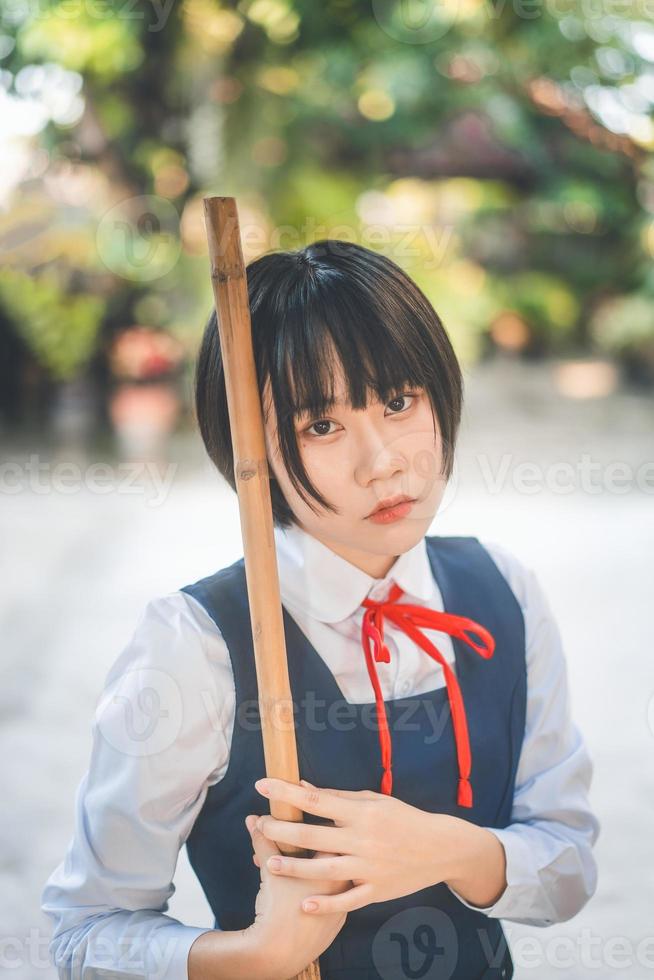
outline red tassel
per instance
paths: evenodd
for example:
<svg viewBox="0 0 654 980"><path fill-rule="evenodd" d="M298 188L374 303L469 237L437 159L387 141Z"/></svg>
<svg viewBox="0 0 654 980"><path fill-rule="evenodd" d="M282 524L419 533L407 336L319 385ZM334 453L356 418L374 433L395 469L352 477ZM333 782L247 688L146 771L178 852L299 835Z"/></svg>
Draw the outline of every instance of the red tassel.
<svg viewBox="0 0 654 980"><path fill-rule="evenodd" d="M385 770L381 782L381 793L388 795L391 795L392 785L392 774L391 770Z"/></svg>
<svg viewBox="0 0 654 980"><path fill-rule="evenodd" d="M464 703L457 677L441 653L420 630L426 627L441 630L463 641L485 659L492 657L495 649L495 639L483 626L468 618L431 609L425 606L397 602L404 590L396 583L392 584L387 600L380 602L364 598L362 604L366 609L363 617L361 637L368 671L375 695L379 741L383 771L381 792L390 796L392 787L391 765L392 745L383 696L375 664L391 662L390 652L383 640L385 616L401 629L430 656L441 665L444 673L451 712L459 774L471 771L471 752ZM472 789L468 778L462 777L458 781L457 802L459 806L471 808L473 804ZM476 643L468 635L469 631L476 634L484 643Z"/></svg>
<svg viewBox="0 0 654 980"><path fill-rule="evenodd" d="M468 779L462 778L459 781L458 786L457 803L459 806L472 807L473 803L472 790L471 785Z"/></svg>
<svg viewBox="0 0 654 980"><path fill-rule="evenodd" d="M382 644L381 648L375 658L377 662L390 663L391 659L390 652L386 644Z"/></svg>

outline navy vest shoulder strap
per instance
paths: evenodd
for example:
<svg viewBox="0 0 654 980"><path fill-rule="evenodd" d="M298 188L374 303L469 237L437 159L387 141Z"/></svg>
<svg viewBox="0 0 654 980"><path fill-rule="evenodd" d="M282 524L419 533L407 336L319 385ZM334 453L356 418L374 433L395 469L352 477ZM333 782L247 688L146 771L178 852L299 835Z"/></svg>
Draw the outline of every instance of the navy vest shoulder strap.
<svg viewBox="0 0 654 980"><path fill-rule="evenodd" d="M516 665L525 667L525 627L522 609L510 585L487 550L475 536L427 536L425 540L433 574L442 594L445 611L477 620L495 635L495 631L511 636Z"/></svg>

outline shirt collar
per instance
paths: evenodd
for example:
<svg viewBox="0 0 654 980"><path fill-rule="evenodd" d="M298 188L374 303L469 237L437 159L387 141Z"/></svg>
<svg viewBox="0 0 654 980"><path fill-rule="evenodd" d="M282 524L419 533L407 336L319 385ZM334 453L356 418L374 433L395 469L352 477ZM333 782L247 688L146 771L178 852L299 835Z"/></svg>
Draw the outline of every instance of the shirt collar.
<svg viewBox="0 0 654 980"><path fill-rule="evenodd" d="M384 599L392 583L396 582L412 599L426 601L433 595L434 582L424 537L413 547L399 556L383 580L374 578L334 552L320 541L296 525L286 528L274 527L281 595L282 600L289 609L298 608L305 613L325 623L340 622L353 614L368 596L375 599Z"/></svg>

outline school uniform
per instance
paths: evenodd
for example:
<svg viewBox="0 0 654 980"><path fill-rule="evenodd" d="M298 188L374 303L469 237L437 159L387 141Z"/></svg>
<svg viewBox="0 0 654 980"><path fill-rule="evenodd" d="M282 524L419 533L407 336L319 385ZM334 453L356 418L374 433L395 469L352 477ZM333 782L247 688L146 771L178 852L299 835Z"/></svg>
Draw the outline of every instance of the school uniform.
<svg viewBox="0 0 654 980"><path fill-rule="evenodd" d="M492 906L478 909L444 883L349 913L343 929L319 959L323 980L367 980L416 976L470 980L511 977L513 969L500 919L545 926L572 917L596 890L597 871L592 851L600 826L587 801L593 763L570 713L565 661L558 629L535 575L502 546L468 537L429 536L398 558L384 579L372 578L296 527L275 532L300 776L319 786L391 792L411 805L468 819L496 834L506 851L507 888ZM41 908L56 921L50 952L63 977L123 977L186 980L188 948L207 927L187 926L166 914L178 852L183 843L212 909L215 929L243 929L252 922L259 879L244 816L269 810L253 783L265 773L243 559L148 604L131 640L110 671L95 715L93 759L77 793L75 832L65 858L45 884ZM146 690L155 692L158 722L139 738L126 735L126 707L135 710ZM403 602L417 608L411 624L400 616ZM461 632L461 622L478 624L480 632Z"/></svg>

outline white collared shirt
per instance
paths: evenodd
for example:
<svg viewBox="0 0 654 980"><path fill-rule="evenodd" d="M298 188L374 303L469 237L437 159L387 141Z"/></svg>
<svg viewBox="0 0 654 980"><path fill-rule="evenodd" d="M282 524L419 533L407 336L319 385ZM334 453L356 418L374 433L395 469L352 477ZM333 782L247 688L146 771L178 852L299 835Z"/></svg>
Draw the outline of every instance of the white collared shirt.
<svg viewBox="0 0 654 980"><path fill-rule="evenodd" d="M44 886L41 909L55 920L50 952L62 978L93 980L109 975L116 980L187 980L187 953L197 937L211 928L187 926L166 913L179 851L189 835L210 787L223 777L228 766L235 711L234 679L229 654L219 629L201 605L185 592L175 591L147 602L133 635L109 671L94 715L92 758L76 794L74 834L64 858ZM517 771L511 822L505 829L490 828L505 849L507 888L493 905L482 909L488 916L541 926L570 919L596 891L597 871L592 849L601 827L587 800L593 766L584 741L571 716L566 664L559 631L535 573L499 544L482 541L510 586L525 615L527 671L527 710L524 738ZM384 579L374 579L295 526L274 531L282 601L324 661L346 700L358 703L375 701L361 646L362 599L384 599L395 581L411 600L443 611L442 597L431 571L424 539L398 558ZM442 668L402 631L386 621L384 638L391 654L390 663L376 664L385 701L426 692L446 682ZM424 631L456 671L451 637L439 631Z"/></svg>

